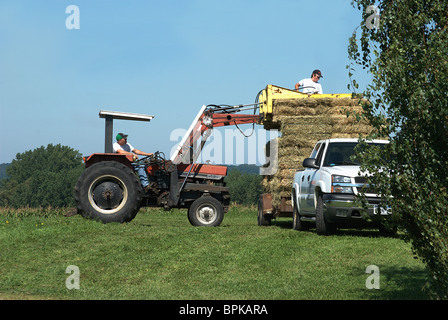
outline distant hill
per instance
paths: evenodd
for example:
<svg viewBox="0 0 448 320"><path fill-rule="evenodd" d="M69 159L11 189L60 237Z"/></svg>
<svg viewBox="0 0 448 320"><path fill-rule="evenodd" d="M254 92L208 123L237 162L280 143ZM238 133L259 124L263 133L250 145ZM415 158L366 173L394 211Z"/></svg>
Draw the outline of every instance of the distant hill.
<svg viewBox="0 0 448 320"><path fill-rule="evenodd" d="M7 177L6 172L6 168L11 164L9 163L3 163L1 164L0 165L0 179L2 179Z"/></svg>
<svg viewBox="0 0 448 320"><path fill-rule="evenodd" d="M259 166L252 164L243 164L239 165L227 165L228 169L229 172L233 170L237 170L241 172L241 173L258 174L259 174Z"/></svg>

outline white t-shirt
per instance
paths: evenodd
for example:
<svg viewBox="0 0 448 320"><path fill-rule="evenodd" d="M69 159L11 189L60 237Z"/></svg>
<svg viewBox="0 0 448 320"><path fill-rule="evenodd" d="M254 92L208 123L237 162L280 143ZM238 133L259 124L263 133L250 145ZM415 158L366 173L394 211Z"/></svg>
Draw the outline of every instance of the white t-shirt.
<svg viewBox="0 0 448 320"><path fill-rule="evenodd" d="M126 145L120 146L117 141L116 143L113 144L113 149L116 154L118 151L119 150L123 150L127 152L132 152L134 149L134 147L128 143L124 144Z"/></svg>
<svg viewBox="0 0 448 320"><path fill-rule="evenodd" d="M304 79L298 82L303 88L304 86L303 91L305 93L317 93L321 94L323 93L321 84L315 82L308 78L309 79Z"/></svg>

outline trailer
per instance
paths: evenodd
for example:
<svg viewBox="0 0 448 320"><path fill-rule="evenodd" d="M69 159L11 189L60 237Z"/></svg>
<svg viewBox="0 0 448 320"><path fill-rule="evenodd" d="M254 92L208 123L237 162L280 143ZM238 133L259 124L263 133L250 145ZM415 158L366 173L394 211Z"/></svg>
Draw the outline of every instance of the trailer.
<svg viewBox="0 0 448 320"><path fill-rule="evenodd" d="M293 217L293 209L291 203L291 199L286 197L281 197L280 205L274 206L272 202L272 194L268 193L263 193L265 194L260 195L258 202L257 217L257 221L259 226L270 226L273 219L280 217Z"/></svg>
<svg viewBox="0 0 448 320"><path fill-rule="evenodd" d="M347 115L348 112L360 112L359 97L351 94L309 94L273 85L269 85L258 94L260 112L263 116L262 123L266 130L276 129L280 131L281 135L275 142L278 156L274 161L277 167L272 174L266 175L263 181L263 193L258 200L258 226L270 226L272 220L278 217L293 217L293 210L291 193L295 171L302 168L303 159L309 158L316 141L329 138L344 137L358 137L359 133L367 133L369 127L364 124L352 121Z"/></svg>

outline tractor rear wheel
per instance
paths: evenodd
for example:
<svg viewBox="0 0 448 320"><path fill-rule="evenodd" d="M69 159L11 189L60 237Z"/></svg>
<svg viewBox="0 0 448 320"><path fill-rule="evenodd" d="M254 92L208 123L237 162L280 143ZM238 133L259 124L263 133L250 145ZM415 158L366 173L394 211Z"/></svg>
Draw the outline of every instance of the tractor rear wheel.
<svg viewBox="0 0 448 320"><path fill-rule="evenodd" d="M95 164L87 168L79 178L75 188L75 198L78 210L84 217L102 221L103 223L114 222L128 222L132 220L139 210L142 197L142 188L138 179L133 170L123 164L113 161L103 161Z"/></svg>

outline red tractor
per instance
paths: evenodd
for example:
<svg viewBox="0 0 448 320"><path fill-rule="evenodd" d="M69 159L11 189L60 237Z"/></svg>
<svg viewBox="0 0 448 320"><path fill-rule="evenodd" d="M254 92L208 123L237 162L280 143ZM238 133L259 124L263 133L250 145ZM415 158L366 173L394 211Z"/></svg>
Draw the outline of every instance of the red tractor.
<svg viewBox="0 0 448 320"><path fill-rule="evenodd" d="M163 153L155 152L153 156L141 158L137 160L140 165L144 166L150 183L148 190L144 190L134 169L132 157L111 152L111 127L108 131L106 118L106 153L96 153L84 158L85 169L79 178L75 188L75 197L78 213L87 218L95 219L105 223L112 222L128 222L132 220L142 206L161 207L167 210L174 208L187 208L189 222L195 226L217 226L221 224L225 213L228 209L230 201L229 189L225 185L224 179L227 173L227 166L195 163L212 129L221 126L260 123L260 116L255 114L234 114L245 110L257 108L258 103L252 105L238 106L223 106L211 105L202 107L183 139L170 159L166 159ZM250 109L246 106L255 106ZM108 144L108 135L110 139Z"/></svg>

